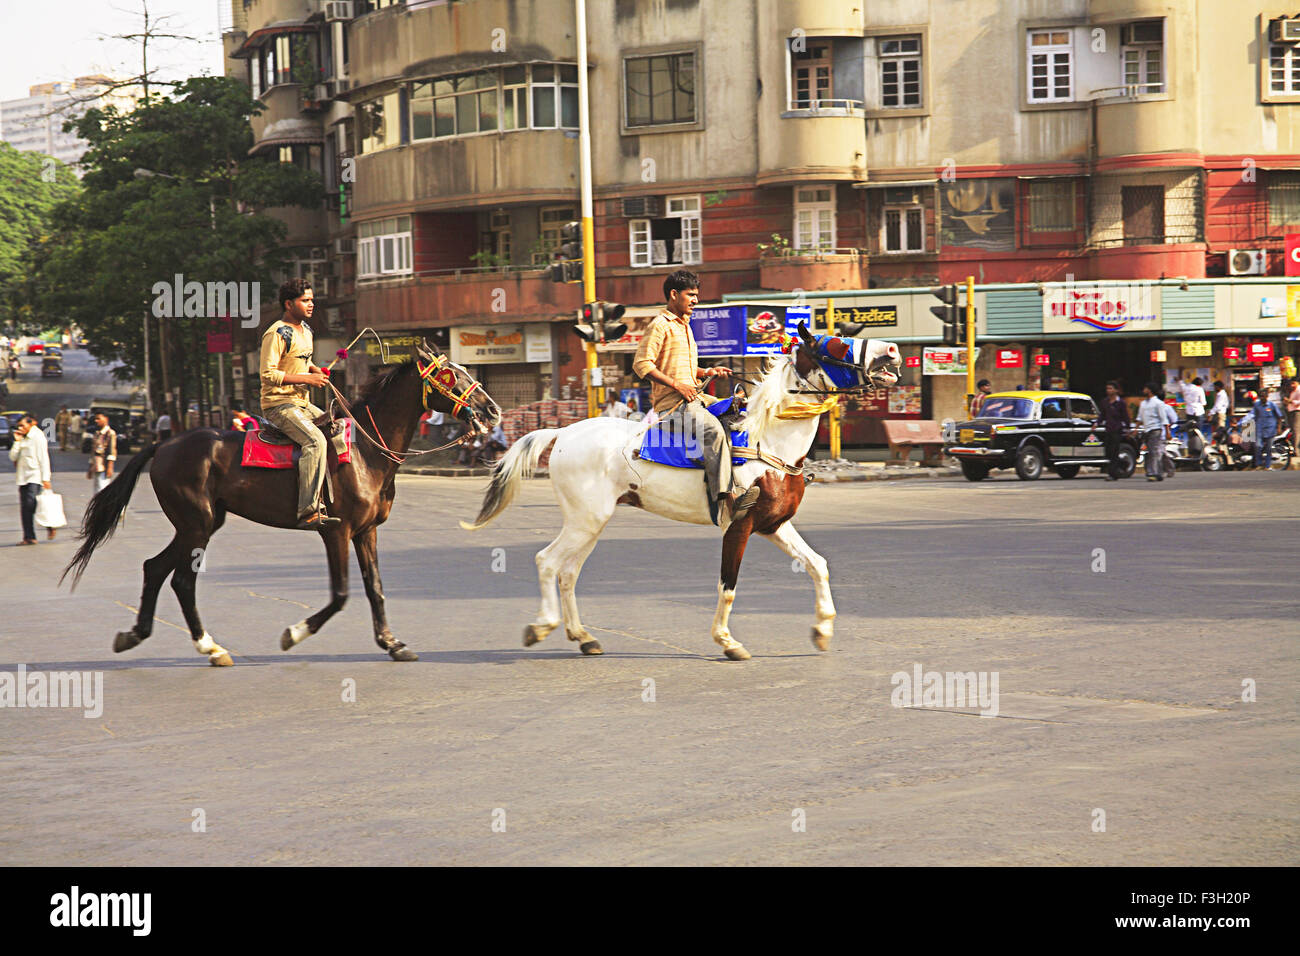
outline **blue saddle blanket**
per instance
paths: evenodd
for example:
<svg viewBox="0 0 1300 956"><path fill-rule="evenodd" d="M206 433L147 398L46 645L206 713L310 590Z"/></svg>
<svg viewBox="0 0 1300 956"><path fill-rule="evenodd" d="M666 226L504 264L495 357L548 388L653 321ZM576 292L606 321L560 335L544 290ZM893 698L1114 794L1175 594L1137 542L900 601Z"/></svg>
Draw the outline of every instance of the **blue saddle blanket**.
<svg viewBox="0 0 1300 956"><path fill-rule="evenodd" d="M640 460L681 468L703 468L702 453L698 443L683 439L675 430L663 428L662 424L656 424L646 431L639 452ZM728 398L707 406L709 411L716 416L721 416L730 410L733 400ZM745 431L729 430L732 447L748 447L748 437ZM733 466L744 464L748 459L732 457Z"/></svg>

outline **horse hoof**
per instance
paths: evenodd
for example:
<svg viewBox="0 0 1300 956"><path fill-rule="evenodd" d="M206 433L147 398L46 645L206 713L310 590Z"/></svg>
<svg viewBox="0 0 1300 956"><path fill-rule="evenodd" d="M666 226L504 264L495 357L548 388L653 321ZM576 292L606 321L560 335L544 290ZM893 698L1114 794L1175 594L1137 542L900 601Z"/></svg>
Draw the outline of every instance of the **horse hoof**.
<svg viewBox="0 0 1300 956"><path fill-rule="evenodd" d="M589 656L603 655L603 650L600 644L597 640L593 639L581 643L579 648L582 654Z"/></svg>
<svg viewBox="0 0 1300 956"><path fill-rule="evenodd" d="M832 634L828 633L820 633L817 628L813 628L811 636L812 643L820 651L825 651L828 649Z"/></svg>
<svg viewBox="0 0 1300 956"><path fill-rule="evenodd" d="M228 652L224 651L220 653L209 657L209 661L212 666L223 667L233 666L233 660Z"/></svg>
<svg viewBox="0 0 1300 956"><path fill-rule="evenodd" d="M134 627L131 630L117 633L114 640L113 647L114 652L120 653L135 647L141 643L142 639Z"/></svg>
<svg viewBox="0 0 1300 956"><path fill-rule="evenodd" d="M418 661L418 654L410 649L404 644L398 643L388 649L389 656L395 661L402 662L411 662Z"/></svg>
<svg viewBox="0 0 1300 956"><path fill-rule="evenodd" d="M280 641L280 646L282 651L288 651L294 647L295 643L290 631L287 627L282 634Z"/></svg>
<svg viewBox="0 0 1300 956"><path fill-rule="evenodd" d="M529 647L544 640L550 629L541 628L534 624L530 624L524 629L523 646Z"/></svg>
<svg viewBox="0 0 1300 956"><path fill-rule="evenodd" d="M751 654L740 646L725 649L724 653L727 658L734 661L743 661L751 658Z"/></svg>

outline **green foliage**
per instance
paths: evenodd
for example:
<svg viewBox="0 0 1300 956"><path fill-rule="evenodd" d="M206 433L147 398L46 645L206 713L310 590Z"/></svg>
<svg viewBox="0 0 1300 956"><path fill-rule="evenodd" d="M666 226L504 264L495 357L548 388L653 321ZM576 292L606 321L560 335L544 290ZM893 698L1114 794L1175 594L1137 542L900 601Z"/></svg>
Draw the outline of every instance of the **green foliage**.
<svg viewBox="0 0 1300 956"><path fill-rule="evenodd" d="M49 234L53 206L79 193L81 187L72 171L52 158L29 152L19 152L7 143L0 142L0 328L11 328L17 332L30 334L39 330L29 308L25 310L21 295L24 278L31 271L33 246Z"/></svg>
<svg viewBox="0 0 1300 956"><path fill-rule="evenodd" d="M789 254L791 250L790 241L785 237L774 232L771 236L772 241L769 243L757 243L756 247L761 256L780 256Z"/></svg>
<svg viewBox="0 0 1300 956"><path fill-rule="evenodd" d="M22 303L34 317L58 318L58 325L74 322L86 331L92 354L103 360L122 362L122 378L143 377L142 317L154 299L153 286L182 273L186 281L260 282L264 303L273 300L272 273L283 265L275 249L287 232L282 222L259 213L274 206L320 207L324 190L317 174L264 156L248 157L253 138L249 120L262 109L242 83L225 77L196 77L181 83L170 97L152 98L127 115L110 108L90 110L76 122L77 133L91 145L84 159L83 191L55 207L51 234L31 248L32 267ZM181 379L198 374L198 364L206 361L206 320L169 318L150 320L168 323L169 345ZM133 174L138 167L159 174L142 179Z"/></svg>

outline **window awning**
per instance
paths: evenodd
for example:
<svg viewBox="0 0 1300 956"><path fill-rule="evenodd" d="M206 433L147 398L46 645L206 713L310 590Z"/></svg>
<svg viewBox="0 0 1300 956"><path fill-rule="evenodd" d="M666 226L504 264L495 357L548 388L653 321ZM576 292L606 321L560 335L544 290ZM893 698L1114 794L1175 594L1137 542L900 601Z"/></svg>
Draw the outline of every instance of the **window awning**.
<svg viewBox="0 0 1300 956"><path fill-rule="evenodd" d="M255 55L262 42L270 36L287 33L317 33L319 29L319 24L312 24L299 20L293 21L282 21L259 29L248 36L238 49L231 54L231 58L249 58Z"/></svg>
<svg viewBox="0 0 1300 956"><path fill-rule="evenodd" d="M270 132L250 148L248 155L252 156L284 145L307 144L322 144L326 135L319 129L292 128L286 130Z"/></svg>

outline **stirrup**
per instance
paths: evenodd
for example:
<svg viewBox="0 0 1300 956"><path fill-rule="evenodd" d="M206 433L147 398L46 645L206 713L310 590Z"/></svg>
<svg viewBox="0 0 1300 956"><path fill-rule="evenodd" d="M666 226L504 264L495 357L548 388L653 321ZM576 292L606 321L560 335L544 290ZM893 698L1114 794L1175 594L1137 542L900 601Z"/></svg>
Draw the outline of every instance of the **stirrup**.
<svg viewBox="0 0 1300 956"><path fill-rule="evenodd" d="M296 530L320 531L340 524L341 519L328 515L322 508L318 510L300 518L295 526Z"/></svg>
<svg viewBox="0 0 1300 956"><path fill-rule="evenodd" d="M731 506L731 521L736 521L743 517L756 503L762 491L756 482L738 496L735 499Z"/></svg>

